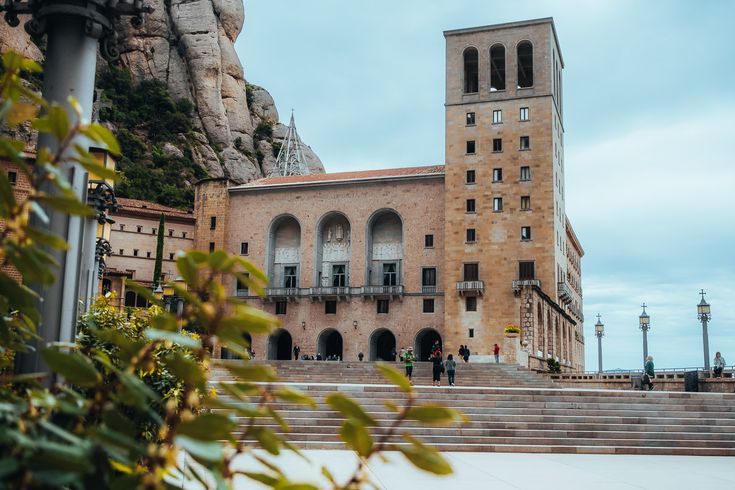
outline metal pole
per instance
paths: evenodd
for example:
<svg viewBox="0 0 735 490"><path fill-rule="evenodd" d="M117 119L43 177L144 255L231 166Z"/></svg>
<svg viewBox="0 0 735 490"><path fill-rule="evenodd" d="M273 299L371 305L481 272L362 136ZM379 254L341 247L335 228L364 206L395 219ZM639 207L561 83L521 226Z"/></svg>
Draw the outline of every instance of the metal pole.
<svg viewBox="0 0 735 490"><path fill-rule="evenodd" d="M603 370L602 355L602 336L598 335L598 374L602 374Z"/></svg>
<svg viewBox="0 0 735 490"><path fill-rule="evenodd" d="M646 362L648 355L647 333L647 329L643 329L643 360L645 365L645 361Z"/></svg>
<svg viewBox="0 0 735 490"><path fill-rule="evenodd" d="M709 353L708 334L707 330L708 320L706 315L702 315L702 319L703 337L704 359L704 363L705 371L710 372L710 358Z"/></svg>

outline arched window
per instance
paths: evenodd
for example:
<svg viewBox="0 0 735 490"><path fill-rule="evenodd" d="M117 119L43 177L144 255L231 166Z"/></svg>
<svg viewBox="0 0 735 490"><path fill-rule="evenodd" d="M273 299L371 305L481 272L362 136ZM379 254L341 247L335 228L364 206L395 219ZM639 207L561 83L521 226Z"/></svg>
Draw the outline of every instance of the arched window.
<svg viewBox="0 0 735 490"><path fill-rule="evenodd" d="M505 90L506 86L505 49L503 45L497 44L490 47L490 61L491 79L490 88L491 92L501 90Z"/></svg>
<svg viewBox="0 0 735 490"><path fill-rule="evenodd" d="M136 293L133 291L127 291L125 295L125 306L128 307L135 307L136 305Z"/></svg>
<svg viewBox="0 0 735 490"><path fill-rule="evenodd" d="M478 78L478 52L476 48L467 48L464 52L464 93L474 93L478 92L479 83Z"/></svg>
<svg viewBox="0 0 735 490"><path fill-rule="evenodd" d="M523 41L517 45L517 64L518 68L517 83L518 88L532 87L534 83L533 70L533 49L532 44L528 41Z"/></svg>

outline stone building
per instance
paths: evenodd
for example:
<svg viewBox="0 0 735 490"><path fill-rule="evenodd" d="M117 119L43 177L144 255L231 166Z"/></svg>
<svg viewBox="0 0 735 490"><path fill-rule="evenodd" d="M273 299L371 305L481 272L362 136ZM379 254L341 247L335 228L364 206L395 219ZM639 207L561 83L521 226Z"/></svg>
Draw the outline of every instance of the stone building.
<svg viewBox="0 0 735 490"><path fill-rule="evenodd" d="M469 345L474 360L490 360L494 343L499 343L503 359L541 368L551 356L567 370L584 370L584 348L580 259L585 254L565 213L562 88L563 61L552 18L446 32L446 165L315 175L267 178L236 186L223 179L206 180L197 185L194 214L198 221L195 248L226 251L247 256L271 277L266 298L261 300L237 283L229 284L231 294L259 303L282 319L282 328L269 337L251 339L257 357L289 359L293 345L299 344L302 354L336 356L353 361L361 351L367 359L388 359L402 347L413 346L422 360L435 339L441 341L447 354ZM520 338L507 338L503 329L512 324L523 329Z"/></svg>

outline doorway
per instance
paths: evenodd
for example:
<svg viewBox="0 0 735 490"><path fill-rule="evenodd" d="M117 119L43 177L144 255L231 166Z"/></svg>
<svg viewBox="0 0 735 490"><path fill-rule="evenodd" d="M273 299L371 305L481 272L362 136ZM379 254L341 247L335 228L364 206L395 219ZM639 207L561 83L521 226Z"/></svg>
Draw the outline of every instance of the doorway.
<svg viewBox="0 0 735 490"><path fill-rule="evenodd" d="M279 329L270 336L268 342L268 360L290 360L292 357L292 338L288 331L283 329Z"/></svg>
<svg viewBox="0 0 735 490"><path fill-rule="evenodd" d="M343 360L343 340L341 335L336 329L326 329L319 335L317 343L317 353L320 353L324 359L328 358L331 356L337 356L339 360Z"/></svg>
<svg viewBox="0 0 735 490"><path fill-rule="evenodd" d="M375 331L371 336L370 345L370 361L394 361L396 357L396 339L392 332L384 328Z"/></svg>

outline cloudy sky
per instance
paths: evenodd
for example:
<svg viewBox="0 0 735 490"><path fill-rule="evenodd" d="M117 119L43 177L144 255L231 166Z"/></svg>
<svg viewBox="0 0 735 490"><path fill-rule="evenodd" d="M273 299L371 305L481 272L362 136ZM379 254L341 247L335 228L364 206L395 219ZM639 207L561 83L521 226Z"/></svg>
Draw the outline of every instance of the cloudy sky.
<svg viewBox="0 0 735 490"><path fill-rule="evenodd" d="M703 365L701 327L695 315L699 288L705 289L714 314L710 326L710 351L721 350L729 364L735 364L735 89L735 1L604 1L376 0L364 1L324 0L246 0L246 25L237 45L249 81L266 87L273 94L283 120L293 107L301 136L320 156L328 171L436 164L444 162L444 30L550 16L554 17L565 62L565 120L567 212L585 249L583 276L587 370L597 369L597 351L593 328L598 311L607 327L603 345L605 369L640 367L642 352L638 318L644 300L651 318L649 349L659 367Z"/></svg>

